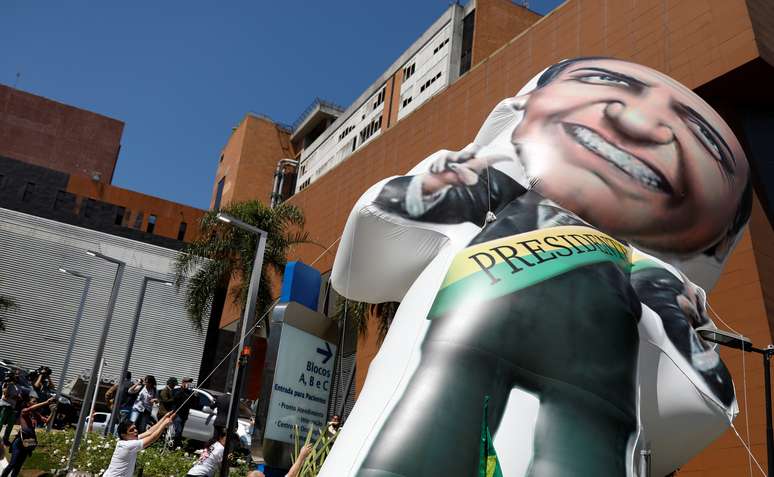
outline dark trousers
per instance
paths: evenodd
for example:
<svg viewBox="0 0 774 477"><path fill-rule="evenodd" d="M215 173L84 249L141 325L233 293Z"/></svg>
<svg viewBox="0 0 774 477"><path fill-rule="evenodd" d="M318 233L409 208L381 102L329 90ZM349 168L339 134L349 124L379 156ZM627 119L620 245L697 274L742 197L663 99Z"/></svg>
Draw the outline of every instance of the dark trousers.
<svg viewBox="0 0 774 477"><path fill-rule="evenodd" d="M595 477L626 476L626 447L637 429L636 390L639 302L630 287L628 276L613 266L603 264L585 267L489 302L434 319L423 343L421 362L407 389L374 442L357 477L406 477L439 475L477 475L485 395L490 397L488 426L495 435L512 388L528 391L540 400L528 477ZM516 449L497 449L498 454L520 451Z"/></svg>
<svg viewBox="0 0 774 477"><path fill-rule="evenodd" d="M188 417L187 415L182 417L178 415L175 419L173 423L174 431L174 446L179 447L182 441L182 436L185 425Z"/></svg>
<svg viewBox="0 0 774 477"><path fill-rule="evenodd" d="M32 453L32 449L25 448L22 444L22 440L17 436L12 443L10 448L11 454L11 458L8 466L3 471L0 477L15 477L19 475L23 465L26 460Z"/></svg>
<svg viewBox="0 0 774 477"><path fill-rule="evenodd" d="M14 407L10 406L0 406L0 430L2 430L4 425L6 426L4 431L2 437L3 442L9 442L11 432L13 427L15 423L16 413Z"/></svg>

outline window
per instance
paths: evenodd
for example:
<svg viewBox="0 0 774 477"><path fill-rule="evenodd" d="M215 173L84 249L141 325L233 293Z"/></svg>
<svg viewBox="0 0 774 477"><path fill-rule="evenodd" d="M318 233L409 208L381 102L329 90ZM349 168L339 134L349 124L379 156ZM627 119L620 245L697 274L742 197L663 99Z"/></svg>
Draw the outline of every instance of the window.
<svg viewBox="0 0 774 477"><path fill-rule="evenodd" d="M369 138L377 131L381 128L382 116L380 115L369 123L359 134L361 142L365 141Z"/></svg>
<svg viewBox="0 0 774 477"><path fill-rule="evenodd" d="M222 197L225 181L225 175L218 183L217 188L216 195L213 208L214 210L218 210L220 208Z"/></svg>
<svg viewBox="0 0 774 477"><path fill-rule="evenodd" d="M472 54L473 38L475 18L475 10L472 10L470 14L463 18L463 26L460 61L460 75L465 74L471 67Z"/></svg>
<svg viewBox="0 0 774 477"><path fill-rule="evenodd" d="M351 132L355 129L354 125L350 125L343 130L339 137L339 141L341 141L343 139Z"/></svg>
<svg viewBox="0 0 774 477"><path fill-rule="evenodd" d="M139 211L136 216L135 218L134 227L135 229L139 229L141 227L143 219L143 212Z"/></svg>
<svg viewBox="0 0 774 477"><path fill-rule="evenodd" d="M114 225L119 225L120 227L123 223L123 222L125 215L126 210L125 207L120 206L116 208L116 213L114 223Z"/></svg>
<svg viewBox="0 0 774 477"><path fill-rule="evenodd" d="M403 69L403 79L404 81L408 79L414 74L416 65L415 63L414 63L409 66Z"/></svg>
<svg viewBox="0 0 774 477"><path fill-rule="evenodd" d="M27 202L31 200L35 190L35 183L31 182L28 182L25 186L22 197L22 201Z"/></svg>
<svg viewBox="0 0 774 477"><path fill-rule="evenodd" d="M68 197L68 193L66 191L62 190L58 190L55 198L54 205L54 210L59 210L63 208L66 202Z"/></svg>
<svg viewBox="0 0 774 477"><path fill-rule="evenodd" d="M148 220L146 230L149 233L153 233L156 225L157 218L154 214L150 214L148 218Z"/></svg>
<svg viewBox="0 0 774 477"><path fill-rule="evenodd" d="M406 108L405 107L412 102L412 98L410 95L409 97L404 99L402 103L402 107Z"/></svg>
<svg viewBox="0 0 774 477"><path fill-rule="evenodd" d="M384 102L385 96L385 92L386 88L382 88L382 89L378 94L376 100L373 105L374 110L376 108Z"/></svg>
<svg viewBox="0 0 774 477"><path fill-rule="evenodd" d="M177 240L183 241L185 237L185 235L187 228L187 224L186 222L182 222L179 224L179 228L177 236Z"/></svg>
<svg viewBox="0 0 774 477"><path fill-rule="evenodd" d="M222 162L224 158L224 154L221 154L219 160L219 162Z"/></svg>
<svg viewBox="0 0 774 477"><path fill-rule="evenodd" d="M96 210L96 201L93 199L88 198L86 202L83 215L85 218L89 218L94 217Z"/></svg>

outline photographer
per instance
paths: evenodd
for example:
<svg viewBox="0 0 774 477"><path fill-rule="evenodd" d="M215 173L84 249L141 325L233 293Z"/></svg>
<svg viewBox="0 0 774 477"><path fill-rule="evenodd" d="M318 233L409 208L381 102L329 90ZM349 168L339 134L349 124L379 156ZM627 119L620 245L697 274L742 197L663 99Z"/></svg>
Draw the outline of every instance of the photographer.
<svg viewBox="0 0 774 477"><path fill-rule="evenodd" d="M9 438L16 419L16 409L20 395L20 389L17 384L18 378L18 371L14 371L5 377L0 396L0 431L5 427L2 437L2 444L6 447L10 445Z"/></svg>
<svg viewBox="0 0 774 477"><path fill-rule="evenodd" d="M52 370L46 366L41 366L35 371L36 377L31 380L34 391L37 393L39 399L43 400L48 398L53 388L51 381L51 376Z"/></svg>

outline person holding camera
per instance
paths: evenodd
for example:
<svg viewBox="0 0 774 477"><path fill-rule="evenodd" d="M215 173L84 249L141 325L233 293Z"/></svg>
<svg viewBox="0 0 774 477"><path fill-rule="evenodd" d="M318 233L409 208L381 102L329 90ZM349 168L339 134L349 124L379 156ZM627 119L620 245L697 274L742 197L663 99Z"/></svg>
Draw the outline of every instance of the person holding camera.
<svg viewBox="0 0 774 477"><path fill-rule="evenodd" d="M55 402L55 398L51 398L45 401L38 403L36 398L29 396L19 398L22 403L23 403L19 418L20 428L11 445L11 456L9 464L3 471L0 477L15 477L20 474L23 464L37 446L37 442L35 428L41 423L47 422L47 419L39 414L40 410Z"/></svg>
<svg viewBox="0 0 774 477"><path fill-rule="evenodd" d="M34 390L37 394L39 399L47 399L51 393L53 389L51 378L52 369L46 366L41 366L36 371L36 376L32 385Z"/></svg>
<svg viewBox="0 0 774 477"><path fill-rule="evenodd" d="M159 402L156 386L157 386L156 380L153 375L147 375L143 381L141 378L137 384L133 385L129 392L131 394L138 393L131 412L130 419L136 426L138 432L144 433L146 428L154 424L152 413L153 406Z"/></svg>
<svg viewBox="0 0 774 477"><path fill-rule="evenodd" d="M2 437L2 444L6 447L10 445L10 435L16 419L16 409L20 395L20 389L17 384L18 378L18 371L14 371L5 377L2 386L0 397L0 432L5 427Z"/></svg>

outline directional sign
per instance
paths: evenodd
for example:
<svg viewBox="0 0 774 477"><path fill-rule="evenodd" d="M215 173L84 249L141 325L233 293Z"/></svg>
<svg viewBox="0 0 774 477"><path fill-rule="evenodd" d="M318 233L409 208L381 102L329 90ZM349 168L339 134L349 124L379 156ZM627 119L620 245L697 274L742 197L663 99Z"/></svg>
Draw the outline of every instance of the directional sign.
<svg viewBox="0 0 774 477"><path fill-rule="evenodd" d="M298 425L303 439L310 428L317 430L324 427L333 373L334 356L336 351L336 345L286 324L282 328L277 358L264 438L290 443L294 443L293 426Z"/></svg>

